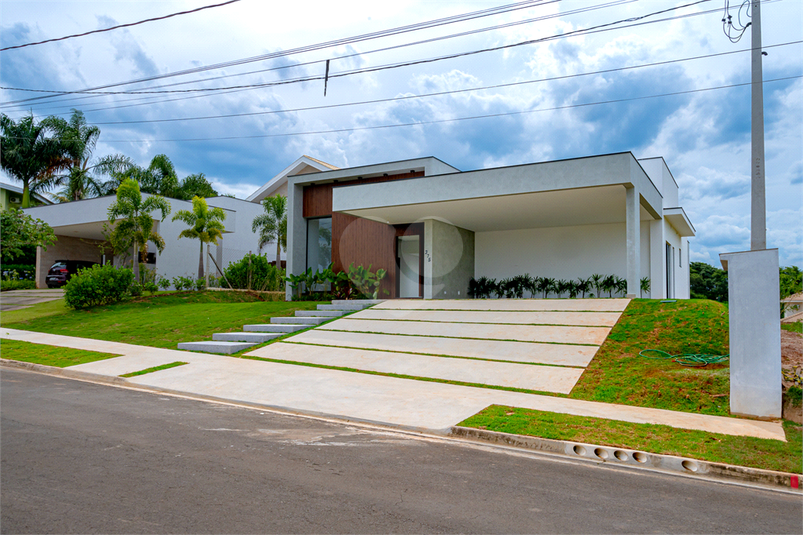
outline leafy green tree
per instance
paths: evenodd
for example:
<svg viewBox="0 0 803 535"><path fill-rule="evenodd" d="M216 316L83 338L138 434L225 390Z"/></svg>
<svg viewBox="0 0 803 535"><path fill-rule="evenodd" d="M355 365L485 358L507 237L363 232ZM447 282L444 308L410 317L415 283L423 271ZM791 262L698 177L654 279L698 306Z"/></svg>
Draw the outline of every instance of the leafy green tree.
<svg viewBox="0 0 803 535"><path fill-rule="evenodd" d="M259 242L258 246L260 250L270 242L275 241L277 245L276 256L276 266L281 268L281 252L282 248L286 249L287 241L287 197L280 195L265 198L262 202L265 212L254 219L252 223L252 232L259 232Z"/></svg>
<svg viewBox="0 0 803 535"><path fill-rule="evenodd" d="M15 208L11 208L0 212L0 250L3 262L10 262L25 253L27 248L39 246L46 250L48 246L57 242L53 229L46 223L27 214Z"/></svg>
<svg viewBox="0 0 803 535"><path fill-rule="evenodd" d="M203 173L186 176L181 182L177 192L176 198L184 200L190 200L196 196L204 198L215 197L219 195L210 182L206 178Z"/></svg>
<svg viewBox="0 0 803 535"><path fill-rule="evenodd" d="M55 177L58 184L64 187L55 198L61 202L67 202L106 194L106 187L100 176L123 172L133 165L127 157L119 154L106 156L98 159L92 158L101 130L96 126L89 126L82 112L74 109L69 121L59 118L53 118L53 124L56 137L66 153L67 161L62 173Z"/></svg>
<svg viewBox="0 0 803 535"><path fill-rule="evenodd" d="M690 289L691 297L695 299L709 299L721 302L728 302L728 281L727 272L703 262L692 262L690 265Z"/></svg>
<svg viewBox="0 0 803 535"><path fill-rule="evenodd" d="M795 266L789 266L779 268L780 298L783 299L799 292L801 292L803 283L803 273L799 267Z"/></svg>
<svg viewBox="0 0 803 535"><path fill-rule="evenodd" d="M197 196L192 198L192 211L182 210L176 212L172 219L174 221L179 220L190 226L179 234L179 238L199 239L200 243L200 249L198 275L198 279L204 278L203 253L204 244L211 243L217 244L217 240L222 237L222 233L225 228L222 222L225 218L225 213L222 208L214 207L210 209L205 199Z"/></svg>
<svg viewBox="0 0 803 535"><path fill-rule="evenodd" d="M23 183L22 209L31 207L31 193L41 193L50 189L55 183L54 173L65 166L68 160L63 147L51 134L55 131L55 117L49 117L37 123L32 114L15 122L5 114L0 115L0 129L2 133L0 140L0 167L12 178Z"/></svg>
<svg viewBox="0 0 803 535"><path fill-rule="evenodd" d="M153 230L154 224L152 213L158 210L161 214L161 221L165 220L170 211L170 204L164 197L157 195L151 195L143 200L139 184L134 179L126 179L120 185L116 192L117 200L109 206L108 213L109 222L114 225L110 235L110 241L116 254L131 251L133 258L133 268L134 280L139 282L140 278L139 267L139 254L146 254L148 241L154 243L160 255L165 247L165 241L158 233Z"/></svg>

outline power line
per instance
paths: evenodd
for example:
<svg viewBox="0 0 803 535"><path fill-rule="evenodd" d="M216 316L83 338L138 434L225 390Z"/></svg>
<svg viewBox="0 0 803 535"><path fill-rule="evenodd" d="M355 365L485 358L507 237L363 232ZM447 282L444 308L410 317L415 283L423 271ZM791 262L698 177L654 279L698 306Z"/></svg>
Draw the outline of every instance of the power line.
<svg viewBox="0 0 803 535"><path fill-rule="evenodd" d="M108 28L90 31L47 40L0 48L0 52L9 50L16 49L76 38L98 33L106 32L122 28L136 26L150 22L162 20L178 16L190 14L204 10L223 6L241 1L239 0L229 0L222 3L206 6L186 11L174 13L168 15L147 19L141 21L119 25Z"/></svg>
<svg viewBox="0 0 803 535"><path fill-rule="evenodd" d="M204 138L146 139L132 140L105 140L104 143L137 143L214 141L287 137L353 132L357 131L385 129L416 126L511 116L540 112L553 111L612 104L634 101L652 99L683 95L748 86L752 85L752 82L742 83L643 96L567 105L509 112L436 120L357 127L301 132L292 132L277 134L264 134L244 136L231 136ZM788 80L803 78L803 74L767 80L763 81L764 84Z"/></svg>
<svg viewBox="0 0 803 535"><path fill-rule="evenodd" d="M85 89L84 91L92 91L156 80L214 70L306 52L384 37L445 25L537 6L548 1L546 0L528 0L520 2L468 13L446 17L389 29L334 40L261 55L204 66L123 82L119 82ZM35 97L37 98L11 102L7 104L43 99L48 97Z"/></svg>
<svg viewBox="0 0 803 535"><path fill-rule="evenodd" d="M330 74L329 79L409 66L435 62L488 52L504 50L526 45L585 34L597 33L647 24L651 24L714 12L719 10L712 10L666 18L653 21L637 22L649 17L711 1L709 0L700 0L691 3L635 17L624 19L566 33L500 46L417 60L377 66ZM169 92L179 92L184 93L218 91L222 93L230 92L322 80L324 75L314 75L308 77L222 88L206 89L172 90ZM20 101L13 101L2 104L0 107L4 107L20 102L24 102L36 99L28 99ZM160 93L162 92L123 92L123 94L145 94ZM629 25L618 28L611 28L625 22L635 22ZM115 106L101 109L115 109L127 106ZM64 92L68 93L79 93L82 91ZM169 99L166 101L179 100L183 99Z"/></svg>
<svg viewBox="0 0 803 535"><path fill-rule="evenodd" d="M529 80L438 92L345 103L287 109L240 113L163 119L149 119L122 121L93 121L92 125L113 125L162 123L256 116L307 111L313 111L362 105L377 104L463 93L497 89L553 81L618 72L665 65L696 60L749 52L750 48L741 50L730 51L663 61L631 66L622 67ZM774 48L798 44L803 44L803 40L765 46L762 49Z"/></svg>

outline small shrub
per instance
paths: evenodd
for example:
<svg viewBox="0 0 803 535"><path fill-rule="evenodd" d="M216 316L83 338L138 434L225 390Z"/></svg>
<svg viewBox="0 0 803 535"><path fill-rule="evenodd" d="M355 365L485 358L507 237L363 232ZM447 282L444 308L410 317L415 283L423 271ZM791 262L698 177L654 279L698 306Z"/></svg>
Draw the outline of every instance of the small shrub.
<svg viewBox="0 0 803 535"><path fill-rule="evenodd" d="M234 289L250 289L258 291L280 291L284 289L285 272L269 263L265 256L248 254L239 261L230 263L224 270L225 278Z"/></svg>
<svg viewBox="0 0 803 535"><path fill-rule="evenodd" d="M35 281L35 266L26 264L2 264L2 276L3 280L31 281Z"/></svg>
<svg viewBox="0 0 803 535"><path fill-rule="evenodd" d="M0 283L0 291L24 290L31 289L35 289L36 285L35 281L31 280L2 280Z"/></svg>
<svg viewBox="0 0 803 535"><path fill-rule="evenodd" d="M157 285L160 289L167 291L171 285L171 280L165 277L160 277L158 280Z"/></svg>
<svg viewBox="0 0 803 535"><path fill-rule="evenodd" d="M64 287L65 291L64 297L66 305L72 308L79 309L119 302L129 294L133 281L133 271L129 269L118 269L108 264L103 266L95 265L89 268L79 270L77 274L73 275Z"/></svg>
<svg viewBox="0 0 803 535"><path fill-rule="evenodd" d="M148 283L143 284L143 289L153 294L157 291L158 291L158 286L156 283L152 282L148 282Z"/></svg>
<svg viewBox="0 0 803 535"><path fill-rule="evenodd" d="M179 276L172 279L172 283L177 291L187 290L191 290L195 288L195 280L188 277Z"/></svg>
<svg viewBox="0 0 803 535"><path fill-rule="evenodd" d="M129 293L134 297L138 297L142 295L143 293L143 285L137 282L132 282L132 283L129 289Z"/></svg>
<svg viewBox="0 0 803 535"><path fill-rule="evenodd" d="M194 281L194 289L198 291L203 291L206 287L206 283L204 278L200 278Z"/></svg>

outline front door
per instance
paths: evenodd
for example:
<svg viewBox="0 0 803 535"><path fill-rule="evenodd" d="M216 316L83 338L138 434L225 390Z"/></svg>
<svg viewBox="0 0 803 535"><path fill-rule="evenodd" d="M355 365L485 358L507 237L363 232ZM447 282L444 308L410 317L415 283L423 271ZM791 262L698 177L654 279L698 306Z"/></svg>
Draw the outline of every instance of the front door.
<svg viewBox="0 0 803 535"><path fill-rule="evenodd" d="M397 236L398 277L399 283L399 298L417 298L421 296L420 291L420 235Z"/></svg>

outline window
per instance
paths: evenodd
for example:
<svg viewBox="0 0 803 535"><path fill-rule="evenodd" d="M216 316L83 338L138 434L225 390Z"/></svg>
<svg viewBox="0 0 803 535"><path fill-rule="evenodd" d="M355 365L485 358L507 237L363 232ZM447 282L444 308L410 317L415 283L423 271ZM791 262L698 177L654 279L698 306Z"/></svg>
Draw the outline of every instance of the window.
<svg viewBox="0 0 803 535"><path fill-rule="evenodd" d="M682 267L682 244L681 247L678 248L679 266L680 267Z"/></svg>
<svg viewBox="0 0 803 535"><path fill-rule="evenodd" d="M307 258L306 267L316 271L326 269L332 261L332 217L324 217L326 218L307 219Z"/></svg>

